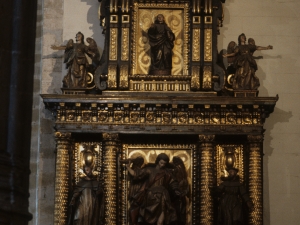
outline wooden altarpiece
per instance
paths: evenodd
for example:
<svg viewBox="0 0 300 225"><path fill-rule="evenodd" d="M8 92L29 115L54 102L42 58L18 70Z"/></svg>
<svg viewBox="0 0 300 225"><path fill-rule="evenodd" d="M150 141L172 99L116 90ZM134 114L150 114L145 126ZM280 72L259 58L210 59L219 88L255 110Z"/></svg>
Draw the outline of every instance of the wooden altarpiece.
<svg viewBox="0 0 300 225"><path fill-rule="evenodd" d="M100 78L105 87L103 90L71 89L63 88L63 95L49 94L42 95L46 108L54 112L57 147L54 224L64 225L68 223L69 204L74 186L82 174L82 153L89 149L93 154L95 167L94 172L103 183L104 193L104 212L103 225L129 225L128 212L128 175L124 165L119 160L143 156L146 162L153 162L157 154L164 152L171 157L180 156L187 170L190 193L186 210L186 224L193 225L199 224L212 225L216 223L217 201L210 193L210 188L219 184L221 176L226 176L226 163L232 163L238 168L241 180L246 187L254 204L254 210L246 215L247 224L263 225L263 179L262 175L264 123L269 114L273 112L278 97L258 97L252 93L244 92L240 95L223 91L226 87L226 71L218 64L217 38L223 19L222 0L166 1L141 1L120 0L120 1L101 1L101 22L105 31L104 68ZM175 34L172 71L170 75L157 75L149 74L150 56L150 47L147 36L147 30L158 13L164 15L166 22Z"/></svg>

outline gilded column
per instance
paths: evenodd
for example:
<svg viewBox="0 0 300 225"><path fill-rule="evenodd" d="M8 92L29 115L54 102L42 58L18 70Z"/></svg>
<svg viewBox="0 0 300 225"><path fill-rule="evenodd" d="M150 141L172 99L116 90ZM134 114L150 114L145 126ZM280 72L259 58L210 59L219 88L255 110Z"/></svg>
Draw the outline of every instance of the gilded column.
<svg viewBox="0 0 300 225"><path fill-rule="evenodd" d="M55 192L55 197L54 220L54 225L63 225L67 224L67 205L68 197L69 163L69 152L71 148L71 133L66 133L56 132L55 135L57 144L56 169Z"/></svg>
<svg viewBox="0 0 300 225"><path fill-rule="evenodd" d="M215 136L213 135L199 135L199 140L200 162L201 162L200 169L200 221L200 225L213 225L213 199L210 193L209 187L213 187L214 185L213 159L214 155L213 153L214 149L214 145L213 143Z"/></svg>
<svg viewBox="0 0 300 225"><path fill-rule="evenodd" d="M263 182L262 175L262 149L263 135L248 135L249 149L249 193L250 197L253 202L254 206L254 210L249 214L249 224L252 225L262 225L263 223L263 185L262 180Z"/></svg>
<svg viewBox="0 0 300 225"><path fill-rule="evenodd" d="M103 169L104 191L104 210L105 214L104 215L105 225L113 225L117 224L117 154L120 148L119 134L103 133Z"/></svg>

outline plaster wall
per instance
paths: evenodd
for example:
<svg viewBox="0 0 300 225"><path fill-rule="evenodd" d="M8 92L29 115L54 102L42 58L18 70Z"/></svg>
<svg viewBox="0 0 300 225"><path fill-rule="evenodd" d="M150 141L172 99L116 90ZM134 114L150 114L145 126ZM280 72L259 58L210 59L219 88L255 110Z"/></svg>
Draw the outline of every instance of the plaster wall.
<svg viewBox="0 0 300 225"><path fill-rule="evenodd" d="M254 53L257 58L258 69L257 74L260 80L259 96L274 96L279 95L279 100L274 111L266 121L265 128L264 155L264 225L299 224L300 218L299 210L300 206L300 179L298 174L300 157L300 106L297 101L300 96L300 90L298 86L300 82L300 30L298 29L300 20L300 2L296 0L227 0L224 6L225 19L218 40L219 51L226 48L230 41L237 41L238 34L245 33L248 38L254 38L258 46L274 45L274 50L257 51ZM30 203L30 211L33 215L33 220L28 224L33 225L53 225L55 166L55 141L53 133L54 119L50 112L44 108L40 94L46 94L61 93L62 79L66 73L63 61L63 51L55 51L50 48L51 45L65 45L69 39L75 39L75 34L80 30L86 37L91 37L95 39L101 49L103 49L103 37L98 18L98 0L38 0L39 4L38 12L34 93L31 154Z"/></svg>
<svg viewBox="0 0 300 225"><path fill-rule="evenodd" d="M264 154L264 171L263 175L264 179L264 225L282 225L287 224L294 225L299 224L300 218L299 210L300 206L300 180L299 176L300 148L300 106L298 102L300 95L300 90L298 86L300 82L300 57L299 53L300 43L300 32L298 28L300 20L299 9L300 11L300 2L291 0L227 0L224 8L225 18L219 39L219 50L227 48L227 44L232 40L237 41L238 34L245 33L247 38L251 37L255 39L256 45L262 46L273 45L274 50L255 51L254 56L262 58L256 59L258 66L257 76L260 78L259 96L274 96L279 95L279 100L277 103L274 111L266 121L265 127Z"/></svg>

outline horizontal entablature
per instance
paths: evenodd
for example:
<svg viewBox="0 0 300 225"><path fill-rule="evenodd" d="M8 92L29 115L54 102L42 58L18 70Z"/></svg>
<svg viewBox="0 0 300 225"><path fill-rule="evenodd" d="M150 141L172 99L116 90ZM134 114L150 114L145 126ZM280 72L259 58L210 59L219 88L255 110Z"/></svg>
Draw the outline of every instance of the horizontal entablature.
<svg viewBox="0 0 300 225"><path fill-rule="evenodd" d="M80 103L93 104L91 103L102 104L106 103L115 104L175 104L196 105L227 106L225 107L234 106L246 106L246 105L255 107L256 105L269 107L274 109L274 107L279 98L278 96L274 97L232 97L216 96L216 93L212 92L191 92L187 93L177 92L144 92L146 93L138 92L129 92L110 91L106 92L103 92L102 95L67 95L45 94L41 95L45 104L50 107L56 105L60 103L67 103L71 104Z"/></svg>
<svg viewBox="0 0 300 225"><path fill-rule="evenodd" d="M261 132L266 118L273 112L278 97L264 97L242 98L210 96L183 95L177 96L169 96L165 93L160 96L156 95L147 95L139 94L138 96L130 95L115 95L111 93L111 96L82 95L78 96L58 95L42 95L45 104L47 108L53 111L56 117L56 128L59 130L72 130L74 131L83 129L92 131L99 130L109 130L119 132L133 132L142 131L155 133L168 132L182 133L217 132L244 133Z"/></svg>

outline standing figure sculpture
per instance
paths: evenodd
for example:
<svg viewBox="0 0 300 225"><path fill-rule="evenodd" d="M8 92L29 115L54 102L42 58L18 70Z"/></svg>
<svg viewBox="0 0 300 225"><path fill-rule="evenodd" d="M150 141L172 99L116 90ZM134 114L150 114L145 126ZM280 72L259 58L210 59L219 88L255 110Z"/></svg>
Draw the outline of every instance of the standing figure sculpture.
<svg viewBox="0 0 300 225"><path fill-rule="evenodd" d="M190 186L187 179L187 174L186 169L184 163L180 157L176 156L174 156L172 161L175 168L173 173L175 177L179 184L179 189L181 193L181 194L180 198L176 198L173 204L175 207L177 214L178 220L177 224L180 225L185 225L187 220L187 212L186 210L189 202L188 200L190 196Z"/></svg>
<svg viewBox="0 0 300 225"><path fill-rule="evenodd" d="M235 45L234 42L230 42L228 46L228 54L224 54L223 57L228 57L230 62L233 61L234 69L235 67L235 72L232 86L234 90L256 90L260 85L259 79L255 74L257 69L257 65L255 60L253 56L254 51L259 50L263 50L274 49L270 45L266 47L256 46L254 42L254 44L246 44L246 36L242 33L238 38L238 46Z"/></svg>
<svg viewBox="0 0 300 225"><path fill-rule="evenodd" d="M130 221L132 225L136 225L138 224L138 220L140 207L143 201L143 191L140 191L145 189L146 182L146 179L142 180L140 179L136 179L132 176L130 174L129 179L130 184L129 188L129 192L128 197L130 205L129 212ZM131 160L132 164L131 169L134 170L135 174L139 174L141 169L144 164L144 158L139 156L140 157L134 158L136 159Z"/></svg>
<svg viewBox="0 0 300 225"><path fill-rule="evenodd" d="M92 172L92 168L89 166L84 166L84 172L86 176L81 179L76 186L73 192L72 198L70 203L71 209L71 214L69 220L69 225L101 225L103 220L103 209L104 209L102 200L103 190L99 182Z"/></svg>
<svg viewBox="0 0 300 225"><path fill-rule="evenodd" d="M166 225L171 224L177 222L177 218L176 211L173 206L171 200L170 195L177 197L180 197L181 194L179 190L178 183L174 178L171 170L168 169L169 165L169 158L166 154L162 153L157 156L154 166L153 164L148 164L144 167L140 169L135 170L130 167L130 163L126 165L128 172L132 176L133 180L139 180L143 182L140 188L133 197L139 205L138 215L138 219L137 224L158 225Z"/></svg>
<svg viewBox="0 0 300 225"><path fill-rule="evenodd" d="M242 200L246 203L250 211L254 210L253 209L253 204L243 185L239 180L239 176L237 175L238 169L234 168L227 169L229 176L221 178L223 181L218 187L212 188L212 194L216 194L220 197L219 201L218 216L218 225L242 225L246 224L245 219L243 215L243 211Z"/></svg>
<svg viewBox="0 0 300 225"><path fill-rule="evenodd" d="M172 63L172 50L174 46L175 35L165 22L165 18L162 14L158 14L156 18L154 23L152 24L148 30L149 43L151 47L151 63L150 67L149 74L154 75L171 75Z"/></svg>
<svg viewBox="0 0 300 225"><path fill-rule="evenodd" d="M88 72L95 70L99 61L100 56L98 48L96 42L91 38L87 38L87 42L89 43L89 46L85 45L84 40L84 36L80 31L76 35L76 43L74 43L73 38L69 40L66 46L58 46L52 45L51 48L55 50L65 50L64 58L64 63L66 63L66 67L68 71L67 75L63 79L63 88L86 88L89 81L91 81L91 77L88 76ZM88 56L92 59L92 63L90 66L87 57Z"/></svg>

